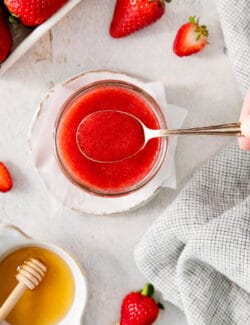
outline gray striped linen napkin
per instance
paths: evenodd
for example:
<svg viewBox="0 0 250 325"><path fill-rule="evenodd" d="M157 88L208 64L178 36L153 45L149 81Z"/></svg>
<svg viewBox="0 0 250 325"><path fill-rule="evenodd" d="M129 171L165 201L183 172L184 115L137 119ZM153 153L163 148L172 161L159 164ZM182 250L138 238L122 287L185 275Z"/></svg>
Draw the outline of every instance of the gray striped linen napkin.
<svg viewBox="0 0 250 325"><path fill-rule="evenodd" d="M234 142L228 146L212 160L199 170L188 183L174 202L169 206L161 217L151 226L135 249L135 258L137 266L145 276L162 294L164 299L171 302L183 310L190 325L250 325L250 152L244 152L239 149L238 144ZM250 67L249 63L250 51L250 0L218 0L218 8L221 16L222 26L229 54L231 58L235 72L243 92L250 86Z"/></svg>

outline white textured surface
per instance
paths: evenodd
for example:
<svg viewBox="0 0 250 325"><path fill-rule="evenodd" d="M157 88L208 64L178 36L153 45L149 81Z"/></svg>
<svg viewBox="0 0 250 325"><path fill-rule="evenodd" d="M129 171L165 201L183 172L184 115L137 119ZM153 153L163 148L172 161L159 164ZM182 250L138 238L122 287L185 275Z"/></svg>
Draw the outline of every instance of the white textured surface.
<svg viewBox="0 0 250 325"><path fill-rule="evenodd" d="M113 324L118 317L120 300L127 291L140 287L145 281L137 270L133 258L133 248L147 228L179 192L164 189L149 203L137 211L119 216L101 217L82 215L64 208L58 207L45 190L29 159L27 141L28 128L38 103L51 85L82 71L104 68L118 70L151 80L162 80L166 85L169 102L188 108L189 113L184 126L225 122L237 120L241 104L240 94L232 72L230 63L224 53L224 45L214 0L174 0L168 7L165 15L159 22L144 30L121 40L111 39L107 33L115 0L84 0L56 26L40 41L0 79L0 160L7 162L13 175L15 184L13 191L0 196L0 221L14 224L20 227L33 237L54 242L66 248L76 256L85 267L89 277L90 289L90 298L84 325L104 325ZM229 140L220 138L186 138L180 139L177 152L177 172L178 190L196 168L215 153ZM171 46L177 27L192 14L200 16L202 23L206 23L210 31L210 45L201 53L192 57L179 59L172 54ZM166 303L166 310L161 315L157 324L185 325L184 317L172 306Z"/></svg>

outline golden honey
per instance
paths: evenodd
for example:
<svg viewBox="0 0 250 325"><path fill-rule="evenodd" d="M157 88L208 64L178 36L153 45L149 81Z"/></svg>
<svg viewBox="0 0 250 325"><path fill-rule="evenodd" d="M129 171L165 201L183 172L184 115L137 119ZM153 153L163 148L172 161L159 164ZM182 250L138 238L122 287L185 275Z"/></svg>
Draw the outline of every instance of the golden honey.
<svg viewBox="0 0 250 325"><path fill-rule="evenodd" d="M18 302L7 318L7 322L13 325L53 325L58 323L66 314L69 310L72 304L74 296L74 280L71 271L65 262L56 254L49 250L39 247L24 247L13 252L6 256L0 263L0 306L4 302L8 295L17 284L15 277L17 273L17 267L23 264L25 260L32 257L38 259L47 267L47 271L43 280L39 286L35 289L33 291L27 290Z"/></svg>

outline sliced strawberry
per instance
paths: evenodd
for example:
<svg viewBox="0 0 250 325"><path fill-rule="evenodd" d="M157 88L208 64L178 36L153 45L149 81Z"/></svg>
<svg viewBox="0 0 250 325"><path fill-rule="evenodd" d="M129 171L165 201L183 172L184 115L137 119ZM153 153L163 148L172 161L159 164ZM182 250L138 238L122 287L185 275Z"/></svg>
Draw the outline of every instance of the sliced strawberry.
<svg viewBox="0 0 250 325"><path fill-rule="evenodd" d="M208 31L205 25L199 25L199 19L196 20L195 17L190 17L189 22L181 26L177 33L173 46L173 50L175 54L181 57L183 56L187 56L191 55L200 51L205 47L207 43Z"/></svg>
<svg viewBox="0 0 250 325"><path fill-rule="evenodd" d="M13 44L12 36L8 25L4 18L3 13L1 7L0 8L0 63L1 63L5 60L9 53Z"/></svg>
<svg viewBox="0 0 250 325"><path fill-rule="evenodd" d="M6 166L1 162L0 163L0 192L5 192L9 191L12 187L12 179L10 174Z"/></svg>
<svg viewBox="0 0 250 325"><path fill-rule="evenodd" d="M157 20L164 14L165 10L165 1L169 2L172 0L117 0L114 12L112 21L110 27L110 35L115 38L118 38L126 36L147 26L153 23Z"/></svg>

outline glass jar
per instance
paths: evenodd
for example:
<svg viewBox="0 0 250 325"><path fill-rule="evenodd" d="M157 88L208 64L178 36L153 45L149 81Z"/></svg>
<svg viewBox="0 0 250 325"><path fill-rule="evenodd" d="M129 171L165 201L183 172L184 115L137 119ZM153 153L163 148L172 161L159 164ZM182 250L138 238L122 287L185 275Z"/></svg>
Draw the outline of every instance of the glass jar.
<svg viewBox="0 0 250 325"><path fill-rule="evenodd" d="M88 193L108 197L113 197L127 195L140 189L151 181L156 175L165 160L168 144L167 138L151 139L141 151L134 156L119 162L107 163L94 162L88 159L82 154L77 145L76 134L79 125L86 116L96 111L105 110L115 110L124 111L134 115L140 119L148 127L154 129L162 128L163 129L167 128L167 124L163 113L157 102L146 92L137 86L127 82L118 80L103 80L91 83L78 90L65 102L60 111L56 121L54 136L55 149L55 153L59 166L69 181Z"/></svg>

